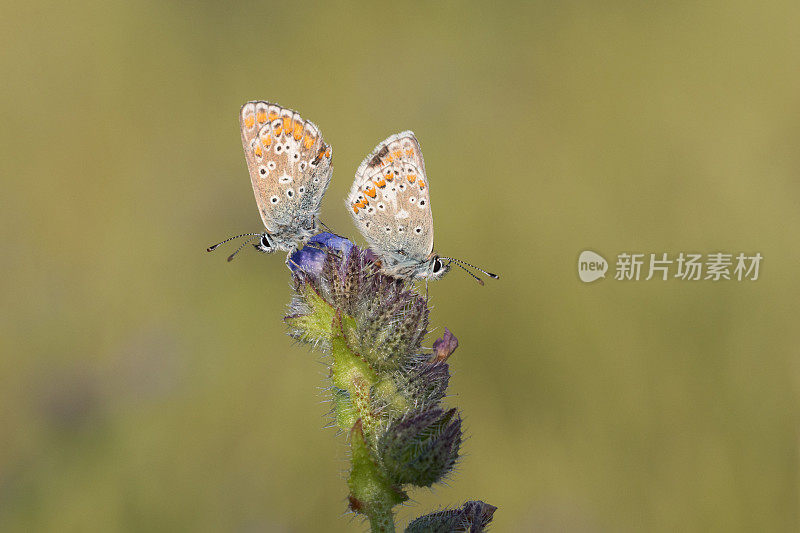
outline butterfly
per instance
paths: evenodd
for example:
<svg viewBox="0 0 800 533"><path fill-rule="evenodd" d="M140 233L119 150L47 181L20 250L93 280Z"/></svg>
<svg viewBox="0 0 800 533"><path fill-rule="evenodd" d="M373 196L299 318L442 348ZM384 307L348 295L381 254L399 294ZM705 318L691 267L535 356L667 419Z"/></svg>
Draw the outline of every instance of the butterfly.
<svg viewBox="0 0 800 533"><path fill-rule="evenodd" d="M262 233L248 233L232 237L206 249L210 252L222 244L241 237L258 237L258 242L253 246L259 251L269 253L280 250L291 254L317 233L318 215L322 198L330 182L332 173L332 154L330 145L326 144L318 127L311 122L303 119L296 111L265 101L251 101L243 105L239 115L242 142L256 201L265 229ZM243 247L256 239L252 238L242 244L227 260L232 260Z"/></svg>
<svg viewBox="0 0 800 533"><path fill-rule="evenodd" d="M467 269L464 264L498 280L496 275L457 259L440 256L433 250L434 238L432 215L430 200L430 189L420 146L413 132L405 131L389 137L379 144L363 161L356 171L354 182L346 201L346 205L358 228L378 257L384 274L407 280L425 279L434 280L443 277L450 269L452 262L466 271L482 285L482 280Z"/></svg>

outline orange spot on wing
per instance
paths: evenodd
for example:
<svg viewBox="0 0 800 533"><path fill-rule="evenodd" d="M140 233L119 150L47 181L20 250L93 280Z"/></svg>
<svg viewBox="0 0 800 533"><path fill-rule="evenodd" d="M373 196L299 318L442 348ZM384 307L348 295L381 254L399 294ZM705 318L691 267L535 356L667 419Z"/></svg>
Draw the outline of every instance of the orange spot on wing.
<svg viewBox="0 0 800 533"><path fill-rule="evenodd" d="M414 154L414 153L413 149L406 149L406 154L409 156L413 156Z"/></svg>
<svg viewBox="0 0 800 533"><path fill-rule="evenodd" d="M359 210L358 204L353 204L352 208L353 208L354 213L358 214Z"/></svg>
<svg viewBox="0 0 800 533"><path fill-rule="evenodd" d="M416 179L418 177L414 174L409 174L407 177L407 181L408 179L409 183L413 183Z"/></svg>
<svg viewBox="0 0 800 533"><path fill-rule="evenodd" d="M270 111L268 115L268 118L271 122L279 117L279 115L278 113L274 111Z"/></svg>
<svg viewBox="0 0 800 533"><path fill-rule="evenodd" d="M383 179L379 180L381 181L375 182L374 182L378 188L384 188L386 185L386 181Z"/></svg>
<svg viewBox="0 0 800 533"><path fill-rule="evenodd" d="M368 196L372 198L375 198L377 194L377 191L373 188L369 188L371 189L365 189L364 193Z"/></svg>
<svg viewBox="0 0 800 533"><path fill-rule="evenodd" d="M293 136L295 140L299 141L302 138L303 134L303 130L304 128L302 123L298 122L296 122L294 128L294 132Z"/></svg>
<svg viewBox="0 0 800 533"><path fill-rule="evenodd" d="M395 150L393 153L394 158L399 159L402 157L402 151L400 150Z"/></svg>
<svg viewBox="0 0 800 533"><path fill-rule="evenodd" d="M418 182L420 190L424 190L425 186L425 182L421 180Z"/></svg>
<svg viewBox="0 0 800 533"><path fill-rule="evenodd" d="M266 122L267 118L267 113L264 111L262 111L257 113L256 118L259 123L263 123Z"/></svg>
<svg viewBox="0 0 800 533"><path fill-rule="evenodd" d="M278 125L274 127L273 131L273 135L276 137L278 137L281 135L282 131L282 125L278 124Z"/></svg>
<svg viewBox="0 0 800 533"><path fill-rule="evenodd" d="M325 157L330 158L331 156L331 149L329 145L325 153Z"/></svg>
<svg viewBox="0 0 800 533"><path fill-rule="evenodd" d="M254 152L257 157L262 157L263 153L261 147L257 145L254 151Z"/></svg>
<svg viewBox="0 0 800 533"><path fill-rule="evenodd" d="M244 123L247 128L251 128L254 126L255 122L253 115L248 115L245 119Z"/></svg>
<svg viewBox="0 0 800 533"><path fill-rule="evenodd" d="M306 136L303 142L304 146L306 149L310 149L313 145L316 139L312 136L306 135Z"/></svg>
<svg viewBox="0 0 800 533"><path fill-rule="evenodd" d="M287 135L290 135L292 131L292 118L290 117L283 117L283 128Z"/></svg>
<svg viewBox="0 0 800 533"><path fill-rule="evenodd" d="M390 172L384 175L384 179L389 182L393 181L394 177L392 173Z"/></svg>
<svg viewBox="0 0 800 533"><path fill-rule="evenodd" d="M262 138L262 143L265 147L269 147L271 145L272 141L271 135L266 137Z"/></svg>

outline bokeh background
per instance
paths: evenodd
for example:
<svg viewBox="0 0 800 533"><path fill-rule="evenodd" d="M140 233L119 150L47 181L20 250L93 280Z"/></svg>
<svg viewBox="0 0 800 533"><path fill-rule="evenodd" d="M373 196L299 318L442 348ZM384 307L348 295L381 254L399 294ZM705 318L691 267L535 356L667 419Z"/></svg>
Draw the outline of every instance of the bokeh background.
<svg viewBox="0 0 800 533"><path fill-rule="evenodd" d="M400 511L400 523L440 507L480 498L499 507L493 531L798 531L800 376L798 345L800 190L800 6L797 2L531 3L452 2L396 3L4 2L0 24L0 171L2 175L2 306L0 376L0 531L267 531L271 532L362 531L367 527L346 513L346 446L326 424L321 358L287 339L281 319L291 292L283 258L246 253L227 265L224 251L206 255L205 246L235 233L261 229L240 145L237 112L247 99L268 99L296 109L319 125L334 149L335 174L321 214L328 226L359 241L342 202L359 161L385 136L411 127L422 142L432 188L437 250L502 273L502 280L481 287L459 271L432 285L434 335L447 326L459 337L449 402L462 410L468 435L463 463L445 486L413 492L414 501ZM613 259L619 252L761 252L764 260L758 282L578 281L576 256L587 247Z"/></svg>

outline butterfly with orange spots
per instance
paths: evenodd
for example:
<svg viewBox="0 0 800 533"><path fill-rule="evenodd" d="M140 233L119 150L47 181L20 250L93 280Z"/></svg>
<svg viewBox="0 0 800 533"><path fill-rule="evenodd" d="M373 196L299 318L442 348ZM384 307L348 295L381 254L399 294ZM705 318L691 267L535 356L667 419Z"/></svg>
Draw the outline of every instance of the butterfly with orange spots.
<svg viewBox="0 0 800 533"><path fill-rule="evenodd" d="M452 262L465 270L483 285L482 280L466 269L465 265L480 271L495 279L499 277L457 259L439 256L433 249L434 238L429 186L419 142L411 131L405 131L389 137L377 146L364 160L358 168L346 205L358 228L380 260L381 268L386 275L408 280L423 279L430 280L439 279L447 273Z"/></svg>
<svg viewBox="0 0 800 533"><path fill-rule="evenodd" d="M302 119L297 112L266 101L252 101L243 105L240 112L241 136L254 194L265 230L259 233L244 234L224 241L208 248L211 252L221 244L236 238L247 236L259 238L255 248L261 252L270 253L278 250L292 253L318 232L318 216L322 199L332 176L332 155L330 146L323 142L321 131L312 122ZM232 259L253 238L241 245L228 259Z"/></svg>

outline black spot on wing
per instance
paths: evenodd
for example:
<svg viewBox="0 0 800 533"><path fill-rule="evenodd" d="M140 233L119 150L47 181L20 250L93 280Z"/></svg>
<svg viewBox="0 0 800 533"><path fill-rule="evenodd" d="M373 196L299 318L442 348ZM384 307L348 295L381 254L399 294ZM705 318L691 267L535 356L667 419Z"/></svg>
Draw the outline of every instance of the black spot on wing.
<svg viewBox="0 0 800 533"><path fill-rule="evenodd" d="M369 162L368 167L372 168L380 165L382 158L386 156L389 152L388 146L384 145L381 149Z"/></svg>
<svg viewBox="0 0 800 533"><path fill-rule="evenodd" d="M322 143L316 156L312 162L312 163L315 167L319 162L326 151L328 147L325 143Z"/></svg>

